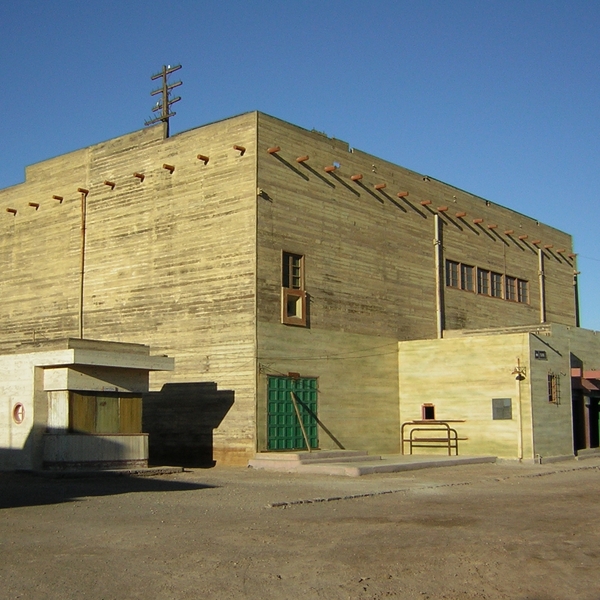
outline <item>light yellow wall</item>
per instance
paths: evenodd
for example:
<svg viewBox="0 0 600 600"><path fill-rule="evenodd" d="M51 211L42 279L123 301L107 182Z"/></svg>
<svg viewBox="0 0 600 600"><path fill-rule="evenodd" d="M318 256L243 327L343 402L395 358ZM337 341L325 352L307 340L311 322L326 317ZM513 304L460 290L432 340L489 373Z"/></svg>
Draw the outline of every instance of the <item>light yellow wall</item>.
<svg viewBox="0 0 600 600"><path fill-rule="evenodd" d="M151 375L152 390L167 382L215 381L221 389L235 390L235 403L214 435L214 454L217 461L244 463L255 449L255 347L256 113L250 113L162 139L162 126L146 129L28 167L26 182L0 192L0 206L16 207L16 217L4 212L0 222L0 261L3 272L3 308L0 314L0 350L11 350L22 342L78 336L79 276L81 253L81 195L76 189L88 188L83 330L86 338L143 343L175 358L177 371ZM196 158L199 153L210 157L207 165ZM233 148L235 144L247 148L243 155ZM172 174L163 167L163 163L176 167ZM132 175L137 171L145 176L143 182ZM52 194L65 197L62 203L52 199ZM103 182L115 182L114 190ZM40 203L37 211L29 202Z"/></svg>
<svg viewBox="0 0 600 600"><path fill-rule="evenodd" d="M456 419L465 421L455 424L459 437L468 437L459 443L459 453L463 455L493 455L505 458L519 458L519 387L520 394L522 429L522 458L532 459L534 455L531 422L531 402L528 380L518 381L512 372L520 359L522 365L529 373L529 333L502 335L468 336L452 339L406 342L399 342L400 417L402 422L421 418L421 404L434 403L437 420ZM512 398L512 420L492 420L492 402L492 398ZM417 453L444 453L444 450L420 448Z"/></svg>

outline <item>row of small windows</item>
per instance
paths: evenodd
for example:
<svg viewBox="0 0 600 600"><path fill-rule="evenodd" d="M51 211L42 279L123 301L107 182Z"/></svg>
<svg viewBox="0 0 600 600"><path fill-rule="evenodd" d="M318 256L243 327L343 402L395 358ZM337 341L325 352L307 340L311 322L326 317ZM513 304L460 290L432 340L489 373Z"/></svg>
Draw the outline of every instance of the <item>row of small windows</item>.
<svg viewBox="0 0 600 600"><path fill-rule="evenodd" d="M526 304L529 303L529 286L528 281L507 275L454 261L446 260L446 286L473 292L478 294Z"/></svg>

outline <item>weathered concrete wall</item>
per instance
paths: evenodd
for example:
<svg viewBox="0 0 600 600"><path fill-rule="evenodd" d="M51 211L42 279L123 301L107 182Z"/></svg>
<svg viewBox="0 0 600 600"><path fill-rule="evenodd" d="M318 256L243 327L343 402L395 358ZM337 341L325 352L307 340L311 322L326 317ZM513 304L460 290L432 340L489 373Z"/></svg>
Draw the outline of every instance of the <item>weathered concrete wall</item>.
<svg viewBox="0 0 600 600"><path fill-rule="evenodd" d="M235 403L214 437L216 459L243 463L254 451L255 385L255 279L256 179L256 113L252 113L179 134L164 141L161 127L146 129L29 167L25 183L0 192L0 206L17 208L17 215L4 212L0 224L0 260L3 271L4 302L0 313L1 349L13 348L25 339L47 339L78 335L82 200L78 188L87 189L83 333L89 338L145 343L176 359L177 373L152 375L151 384L157 390L166 382L217 381L221 387L236 390ZM198 153L210 157L207 164L197 158ZM162 167L166 164L175 167L173 173ZM62 203L52 198L53 194L64 197ZM243 155L234 145L246 147Z"/></svg>
<svg viewBox="0 0 600 600"><path fill-rule="evenodd" d="M534 453L543 458L555 456L570 456L574 454L573 440L570 350L570 328L553 325L545 332L530 334L530 362L531 368L527 376L531 390L533 418ZM548 378L550 372L559 378L558 400L556 403L549 401ZM545 359L535 358L536 351L545 353ZM600 351L596 351L599 359Z"/></svg>
<svg viewBox="0 0 600 600"><path fill-rule="evenodd" d="M540 316L537 247L517 237L527 232L531 241L541 237L544 244L567 250L560 254L546 248L547 318L570 324L574 322L573 271L570 236L524 216L447 185L353 149L344 142L258 114L258 184L263 193L258 198L258 251L257 282L258 354L264 376L259 380L258 429L259 448L266 448L266 374L294 372L319 377L319 414L345 446L379 452L394 452L399 450L396 356L390 345L393 341L436 337L434 237L434 214L441 215L445 258L525 279L529 282L530 303L518 303L445 287L446 325L451 329L539 323ZM281 276L283 251L305 256L305 286L309 299L309 328L281 324ZM502 452L513 455L513 424L504 424ZM321 430L321 447L334 448L334 442ZM492 410L486 405L477 419L487 421ZM505 393L514 398L514 378ZM339 164L333 173L324 171L324 166ZM478 376L463 371L462 376L480 381ZM396 195L402 190L410 193L402 199ZM310 159L299 163L296 158L308 155ZM510 355L509 374L516 356ZM468 213L462 218L455 216L458 211ZM363 175L353 182L351 175ZM279 146L277 153L266 151ZM514 235L503 232L514 228ZM483 223L472 223L482 217Z"/></svg>

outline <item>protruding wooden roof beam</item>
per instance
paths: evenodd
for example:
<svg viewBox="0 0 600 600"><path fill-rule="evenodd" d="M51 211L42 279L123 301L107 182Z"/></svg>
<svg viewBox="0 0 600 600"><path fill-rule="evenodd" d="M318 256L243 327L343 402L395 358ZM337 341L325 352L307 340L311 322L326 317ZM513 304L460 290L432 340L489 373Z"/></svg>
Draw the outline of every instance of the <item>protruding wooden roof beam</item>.
<svg viewBox="0 0 600 600"><path fill-rule="evenodd" d="M201 154L197 154L197 159L203 162L206 166L209 161L209 157L205 155Z"/></svg>
<svg viewBox="0 0 600 600"><path fill-rule="evenodd" d="M237 144L233 146L233 149L239 152L240 154L240 156L243 156L245 154L246 150L246 148L240 145L237 145Z"/></svg>
<svg viewBox="0 0 600 600"><path fill-rule="evenodd" d="M409 196L409 192L407 191L401 191L397 193L397 197L400 198L404 198Z"/></svg>
<svg viewBox="0 0 600 600"><path fill-rule="evenodd" d="M305 156L300 156L296 158L296 162L301 163L305 162L309 160L309 155L303 155Z"/></svg>
<svg viewBox="0 0 600 600"><path fill-rule="evenodd" d="M145 175L141 173L137 172L136 171L133 175L134 177L139 179L142 183L144 181L145 177Z"/></svg>
<svg viewBox="0 0 600 600"><path fill-rule="evenodd" d="M281 149L280 146L275 146L268 148L267 151L270 154L274 154L278 153Z"/></svg>
<svg viewBox="0 0 600 600"><path fill-rule="evenodd" d="M363 176L362 174L356 174L354 175L353 175L349 178L353 181L358 181L362 180Z"/></svg>
<svg viewBox="0 0 600 600"><path fill-rule="evenodd" d="M162 166L162 168L170 172L170 174L173 174L175 167L176 166L165 163Z"/></svg>
<svg viewBox="0 0 600 600"><path fill-rule="evenodd" d="M114 190L116 183L108 180L105 180L103 184L111 188L111 190Z"/></svg>
<svg viewBox="0 0 600 600"><path fill-rule="evenodd" d="M54 195L53 194L52 199L59 201L59 203L62 203L64 198L62 197L64 196Z"/></svg>
<svg viewBox="0 0 600 600"><path fill-rule="evenodd" d="M381 190L386 188L386 184L384 183L378 183L380 184L375 184L374 187L377 190Z"/></svg>

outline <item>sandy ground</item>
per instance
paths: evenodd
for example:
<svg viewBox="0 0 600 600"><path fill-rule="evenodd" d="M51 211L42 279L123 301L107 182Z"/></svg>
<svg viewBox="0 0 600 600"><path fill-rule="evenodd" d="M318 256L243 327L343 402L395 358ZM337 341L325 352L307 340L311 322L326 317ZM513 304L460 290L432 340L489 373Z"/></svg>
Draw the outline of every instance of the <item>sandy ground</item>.
<svg viewBox="0 0 600 600"><path fill-rule="evenodd" d="M471 465L356 478L277 474L241 469L218 468L150 478L47 479L25 474L0 475L0 598L186 599L197 598L300 598L505 599L600 599L600 458L547 465Z"/></svg>

